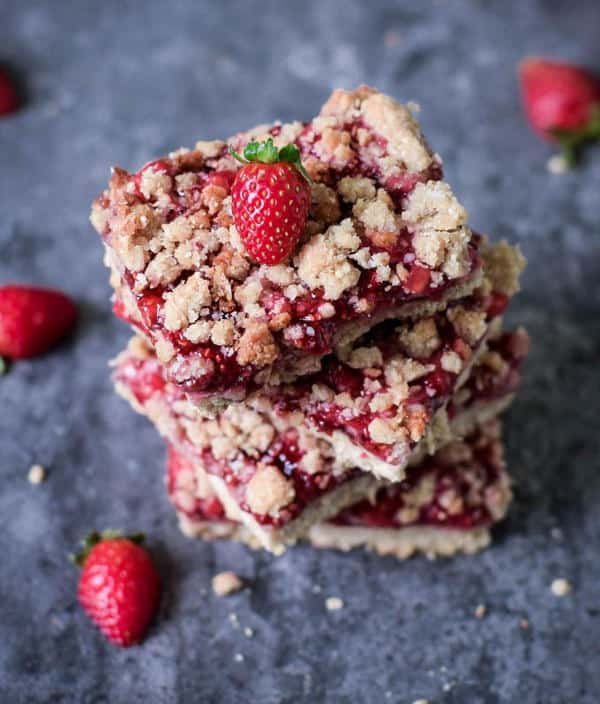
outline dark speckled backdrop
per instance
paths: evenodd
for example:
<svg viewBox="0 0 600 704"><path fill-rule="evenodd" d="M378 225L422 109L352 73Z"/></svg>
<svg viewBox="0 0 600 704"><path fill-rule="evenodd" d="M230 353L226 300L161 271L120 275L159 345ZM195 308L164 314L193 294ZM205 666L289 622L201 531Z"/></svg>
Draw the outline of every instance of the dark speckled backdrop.
<svg viewBox="0 0 600 704"><path fill-rule="evenodd" d="M545 169L550 150L527 131L518 102L514 68L524 53L545 53L600 66L600 5L596 0L488 2L481 0L248 2L0 0L0 58L15 67L24 80L28 100L22 112L0 122L0 281L23 280L63 287L80 301L82 320L75 340L40 360L17 364L0 382L0 701L98 704L364 702L409 704L420 697L437 704L592 704L600 701L600 444L599 401L600 151L596 148L576 172L554 177ZM420 558L404 564L362 553L334 554L298 548L278 559L234 545L193 543L180 536L162 490L163 447L155 432L112 393L106 364L128 338L126 327L112 318L100 245L87 220L90 201L103 188L113 163L133 168L169 149L273 119L309 118L334 86L348 86L368 81L402 99L421 102L425 132L445 160L447 176L479 229L520 243L531 264L510 320L528 325L534 340L526 385L507 422L508 455L517 486L517 502L492 549L480 556L432 563ZM64 556L91 526L146 530L167 587L160 617L143 647L121 652L102 641L75 604L76 577ZM228 567L239 571L252 587L228 599L216 599L209 590L211 575ZM34 461L49 468L47 483L32 488L25 475ZM574 592L559 600L549 589L556 576L571 579ZM326 596L342 596L347 607L335 613L324 609ZM489 609L482 621L472 615L480 602ZM230 613L236 613L242 629L232 626Z"/></svg>

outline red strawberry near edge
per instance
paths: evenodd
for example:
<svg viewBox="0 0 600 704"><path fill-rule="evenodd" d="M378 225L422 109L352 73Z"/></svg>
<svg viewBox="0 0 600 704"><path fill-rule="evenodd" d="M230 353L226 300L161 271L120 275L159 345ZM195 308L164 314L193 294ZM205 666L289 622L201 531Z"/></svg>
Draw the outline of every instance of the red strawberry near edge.
<svg viewBox="0 0 600 704"><path fill-rule="evenodd" d="M600 79L589 71L582 67L538 58L525 58L518 67L524 106L532 128L546 140L558 142L563 148L564 156L568 163L573 163L579 148L586 142L600 141Z"/></svg>
<svg viewBox="0 0 600 704"><path fill-rule="evenodd" d="M232 211L237 230L249 254L259 263L269 265L279 264L291 254L303 233L311 201L309 179L301 163L299 149L292 143L280 149L274 146L273 141L270 137L265 143L252 141L246 146L242 157L230 149L233 156L245 165L237 172L232 188Z"/></svg>
<svg viewBox="0 0 600 704"><path fill-rule="evenodd" d="M107 531L103 534L93 533L84 541L84 551L73 558L74 562L82 567L78 588L78 596L80 603L91 619L111 642L121 647L129 647L141 642L157 610L160 596L160 578L148 553L139 543L143 540L143 536L122 537L113 531Z"/></svg>
<svg viewBox="0 0 600 704"><path fill-rule="evenodd" d="M67 335L73 328L76 322L77 312L75 305L65 294L54 290L15 285L0 287L0 355L15 359L32 357L44 353Z"/></svg>
<svg viewBox="0 0 600 704"><path fill-rule="evenodd" d="M5 70L0 67L0 116L7 115L17 110L19 106L19 99L14 85Z"/></svg>

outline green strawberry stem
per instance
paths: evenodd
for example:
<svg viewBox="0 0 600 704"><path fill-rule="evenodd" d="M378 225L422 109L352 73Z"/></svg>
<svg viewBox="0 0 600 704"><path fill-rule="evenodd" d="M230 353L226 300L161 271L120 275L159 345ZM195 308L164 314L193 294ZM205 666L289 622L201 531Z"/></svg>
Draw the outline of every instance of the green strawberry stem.
<svg viewBox="0 0 600 704"><path fill-rule="evenodd" d="M89 554L95 545L104 540L117 539L123 539L128 540L136 544L140 544L144 541L145 537L143 533L137 533L129 535L123 535L120 530L110 529L101 532L93 531L86 536L81 542L82 548L81 552L69 554L69 559L75 566L82 567Z"/></svg>
<svg viewBox="0 0 600 704"><path fill-rule="evenodd" d="M252 141L247 144L245 148L242 156L231 147L229 147L229 151L234 158L244 164L255 163L273 164L282 162L291 163L310 184L311 180L302 164L298 147L293 144L289 144L279 149L274 145L272 138L268 138L265 142Z"/></svg>
<svg viewBox="0 0 600 704"><path fill-rule="evenodd" d="M584 126L575 130L565 130L559 129L551 131L560 144L562 156L569 167L575 166L578 160L581 149L585 144L600 141L600 103L594 105L591 110L589 122Z"/></svg>

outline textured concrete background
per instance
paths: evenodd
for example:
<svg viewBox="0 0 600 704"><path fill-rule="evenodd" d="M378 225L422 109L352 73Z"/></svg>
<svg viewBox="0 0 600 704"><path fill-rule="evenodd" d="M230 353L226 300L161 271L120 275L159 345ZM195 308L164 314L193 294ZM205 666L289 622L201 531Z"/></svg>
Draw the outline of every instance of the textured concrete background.
<svg viewBox="0 0 600 704"><path fill-rule="evenodd" d="M0 0L0 59L13 63L24 79L28 100L21 113L0 122L0 281L24 280L63 287L79 301L83 317L75 339L44 359L17 364L0 382L0 625L0 698L1 702L161 703L411 702L423 696L435 704L597 703L600 689L600 444L599 401L600 152L596 149L575 173L553 177L544 168L550 151L525 128L518 100L514 67L525 53L547 53L600 66L600 5L593 0L548 1L298 2L26 1ZM114 162L133 168L164 151L275 118L309 118L333 86L352 86L364 81L422 105L424 129L445 160L448 177L479 229L520 242L530 261L524 288L510 318L528 326L535 341L524 390L507 423L509 458L517 483L517 502L494 547L480 557L432 563L420 558L403 564L365 554L320 553L299 547L278 560L234 545L193 543L180 536L162 490L163 448L153 430L113 395L105 362L125 343L129 332L111 316L100 245L87 220L89 203L101 189ZM75 604L76 577L64 556L92 526L145 530L159 562L166 590L159 619L143 647L121 652L102 641ZM250 581L251 588L226 600L213 598L208 583L215 571L233 567ZM49 467L48 482L34 489L25 477L34 461ZM560 600L550 593L551 580L561 575L573 581L573 594ZM326 596L342 596L347 608L331 614L323 607ZM227 619L231 612L256 633L250 640ZM489 608L483 621L472 616L480 602ZM525 616L531 629L518 627Z"/></svg>

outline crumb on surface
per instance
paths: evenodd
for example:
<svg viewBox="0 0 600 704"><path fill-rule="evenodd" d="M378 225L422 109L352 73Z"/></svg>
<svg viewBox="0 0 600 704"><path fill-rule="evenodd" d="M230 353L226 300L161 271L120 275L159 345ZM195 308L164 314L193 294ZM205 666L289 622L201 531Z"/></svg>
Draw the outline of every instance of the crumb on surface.
<svg viewBox="0 0 600 704"><path fill-rule="evenodd" d="M485 616L487 611L487 607L483 604L479 604L476 608L474 612L475 617L479 619L481 619Z"/></svg>
<svg viewBox="0 0 600 704"><path fill-rule="evenodd" d="M418 699L413 702L413 704L429 704L429 700L425 699Z"/></svg>
<svg viewBox="0 0 600 704"><path fill-rule="evenodd" d="M234 612L229 614L228 619L230 623L235 629L239 629L240 626L239 619L236 613L235 614Z"/></svg>
<svg viewBox="0 0 600 704"><path fill-rule="evenodd" d="M245 636L248 638L252 638L254 635L254 631L253 629L249 627L245 627L243 631Z"/></svg>
<svg viewBox="0 0 600 704"><path fill-rule="evenodd" d="M212 588L214 593L218 596L225 596L238 591L243 587L243 583L237 574L232 571L225 571L215 575L212 580Z"/></svg>
<svg viewBox="0 0 600 704"><path fill-rule="evenodd" d="M244 657L243 654L239 653L236 653L234 656L234 661L238 663L242 663L244 661Z"/></svg>
<svg viewBox="0 0 600 704"><path fill-rule="evenodd" d="M530 626L529 620L526 618L521 618L519 624L520 628L523 630L528 630Z"/></svg>
<svg viewBox="0 0 600 704"><path fill-rule="evenodd" d="M572 589L571 583L567 580L563 578L558 578L552 581L551 590L554 595L560 597L567 595Z"/></svg>
<svg viewBox="0 0 600 704"><path fill-rule="evenodd" d="M549 158L547 165L547 171L555 175L560 175L565 173L569 171L569 166L565 158L560 154L556 154Z"/></svg>
<svg viewBox="0 0 600 704"><path fill-rule="evenodd" d="M325 601L325 605L328 611L336 611L341 609L344 607L344 603L342 599L338 597L328 597Z"/></svg>
<svg viewBox="0 0 600 704"><path fill-rule="evenodd" d="M28 481L33 485L38 485L44 481L46 477L46 470L42 465L38 464L33 464L30 468L28 472Z"/></svg>

